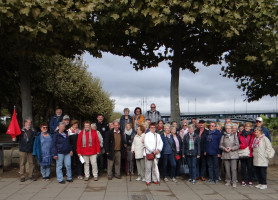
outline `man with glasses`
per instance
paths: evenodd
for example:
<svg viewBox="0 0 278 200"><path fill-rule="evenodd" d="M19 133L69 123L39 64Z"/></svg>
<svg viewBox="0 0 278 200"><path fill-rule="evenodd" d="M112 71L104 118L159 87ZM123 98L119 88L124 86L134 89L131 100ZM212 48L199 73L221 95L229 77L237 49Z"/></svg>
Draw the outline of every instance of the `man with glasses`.
<svg viewBox="0 0 278 200"><path fill-rule="evenodd" d="M261 117L257 117L256 120L256 124L255 128L258 127L259 127L263 130L263 134L271 141L271 136L269 130L265 127L263 125L263 118Z"/></svg>
<svg viewBox="0 0 278 200"><path fill-rule="evenodd" d="M207 132L204 144L204 155L207 156L207 162L208 166L209 178L208 182L211 183L214 181L217 184L219 184L219 162L218 158L222 157L221 156L221 150L219 149L219 145L221 137L221 133L216 128L216 123L211 121L208 133Z"/></svg>
<svg viewBox="0 0 278 200"><path fill-rule="evenodd" d="M152 123L155 122L153 123L158 123L159 120L161 120L161 116L160 112L156 110L156 105L153 103L152 103L150 108L152 109L148 111L147 111L145 115L145 119L150 119Z"/></svg>

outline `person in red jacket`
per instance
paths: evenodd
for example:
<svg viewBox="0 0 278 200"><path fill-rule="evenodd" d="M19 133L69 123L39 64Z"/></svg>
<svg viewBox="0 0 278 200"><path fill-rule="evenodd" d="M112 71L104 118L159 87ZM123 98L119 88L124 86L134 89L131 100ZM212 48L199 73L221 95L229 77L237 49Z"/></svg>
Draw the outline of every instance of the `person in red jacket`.
<svg viewBox="0 0 278 200"><path fill-rule="evenodd" d="M85 178L84 180L88 182L90 174L89 171L89 163L91 162L93 172L94 180L97 181L98 179L97 155L100 153L100 145L97 133L95 130L91 129L90 122L91 121L85 121L84 124L84 129L79 133L77 143L77 148L76 150L79 157L79 159L81 155L84 158L85 162L84 166Z"/></svg>
<svg viewBox="0 0 278 200"><path fill-rule="evenodd" d="M253 186L252 182L253 180L252 176L253 162L253 154L252 156L253 151L252 146L254 139L255 135L252 129L252 123L248 122L247 121L244 125L244 130L240 132L238 136L239 138L239 142L240 146L239 149L244 149L248 147L250 151L250 153L249 158L240 158L241 164L241 170L242 182L242 186L246 186L246 184L247 184L252 187Z"/></svg>

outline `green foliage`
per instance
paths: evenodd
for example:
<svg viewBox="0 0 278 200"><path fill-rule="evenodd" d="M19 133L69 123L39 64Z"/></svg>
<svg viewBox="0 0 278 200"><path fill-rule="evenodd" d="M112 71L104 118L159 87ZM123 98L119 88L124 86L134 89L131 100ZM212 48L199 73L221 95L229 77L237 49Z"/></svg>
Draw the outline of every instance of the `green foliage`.
<svg viewBox="0 0 278 200"><path fill-rule="evenodd" d="M263 118L264 122L264 126L266 126L269 130L271 132L272 144L274 146L278 145L278 117L274 118L268 118L264 116L260 116Z"/></svg>
<svg viewBox="0 0 278 200"><path fill-rule="evenodd" d="M122 113L117 112L113 112L110 118L110 122L113 122L115 120L121 119L120 118L122 115Z"/></svg>
<svg viewBox="0 0 278 200"><path fill-rule="evenodd" d="M68 59L61 56L47 57L40 56L32 59L32 66L35 71L32 76L32 91L34 106L34 113L36 117L43 116L47 119L51 115L54 113L54 108L58 106L62 108L65 114L69 114L71 118L80 119L82 120L87 119L92 120L98 113L102 113L108 120L114 108L114 102L110 98L109 94L102 89L102 84L99 78L93 78L91 73L87 71L88 66L84 64L81 58L78 58L74 60Z"/></svg>

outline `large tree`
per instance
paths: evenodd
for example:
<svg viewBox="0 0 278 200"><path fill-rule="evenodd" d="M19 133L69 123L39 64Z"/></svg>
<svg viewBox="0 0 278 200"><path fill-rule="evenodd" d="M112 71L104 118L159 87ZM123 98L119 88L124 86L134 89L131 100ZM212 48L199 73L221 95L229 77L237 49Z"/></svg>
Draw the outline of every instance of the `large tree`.
<svg viewBox="0 0 278 200"><path fill-rule="evenodd" d="M198 71L196 67L196 62L200 62L206 66L213 64L221 64L224 60L229 64L234 63L242 58L232 56L234 62L230 62L227 55L236 51L240 51L240 46L245 44L244 40L250 35L248 39L249 44L258 43L270 32L273 34L276 30L268 24L276 22L277 18L277 4L275 0L266 1L251 1L249 0L237 1L224 0L220 1L209 0L199 1L189 0L185 1L171 0L153 0L139 1L135 0L127 1L122 0L114 4L110 1L99 13L95 13L98 30L104 30L96 32L96 36L102 44L101 50L110 52L117 55L128 56L136 61L133 64L136 70L153 67L157 67L160 62L167 61L171 69L171 120L180 121L179 92L179 73L181 68L183 70L188 69L194 73ZM260 47L268 52L273 45L271 43L267 46ZM249 55L252 50L248 44L248 48L244 48L246 55ZM240 65L235 65L238 69L246 66ZM255 37L250 33L258 33ZM263 58L257 57L258 61Z"/></svg>
<svg viewBox="0 0 278 200"><path fill-rule="evenodd" d="M68 1L64 0L42 1L26 0L22 1L9 0L5 1L0 1L0 51L3 57L13 63L12 66L15 66L15 70L19 72L20 76L20 85L22 105L22 118L32 118L32 106L30 80L30 66L27 64L30 56L39 55L53 55L60 54L64 56L71 57L77 54L82 54L85 50L89 50L95 56L99 56L99 51L94 47L96 46L94 36L93 24L86 22L94 20L91 15L93 3L89 1Z"/></svg>

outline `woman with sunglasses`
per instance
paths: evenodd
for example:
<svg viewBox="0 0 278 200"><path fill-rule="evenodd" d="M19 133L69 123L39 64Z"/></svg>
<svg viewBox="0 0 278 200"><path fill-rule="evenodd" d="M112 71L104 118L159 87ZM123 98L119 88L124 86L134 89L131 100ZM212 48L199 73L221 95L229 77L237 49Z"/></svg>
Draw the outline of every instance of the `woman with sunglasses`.
<svg viewBox="0 0 278 200"><path fill-rule="evenodd" d="M43 180L48 181L50 178L51 167L52 161L53 156L51 152L52 139L52 135L48 132L48 127L47 123L44 122L40 124L40 130L41 130L37 136L35 138L33 149L33 156L34 154L37 158L39 162L41 172Z"/></svg>

